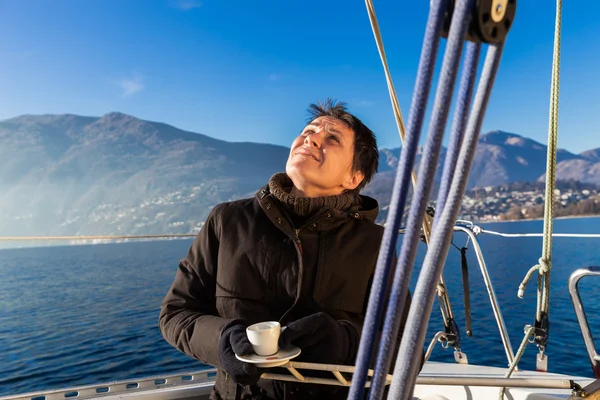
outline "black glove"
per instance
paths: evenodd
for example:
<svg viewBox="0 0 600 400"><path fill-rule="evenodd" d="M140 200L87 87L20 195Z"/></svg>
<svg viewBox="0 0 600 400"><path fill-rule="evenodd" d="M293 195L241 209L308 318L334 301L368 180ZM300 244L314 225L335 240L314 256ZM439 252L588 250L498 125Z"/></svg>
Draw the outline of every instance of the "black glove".
<svg viewBox="0 0 600 400"><path fill-rule="evenodd" d="M228 323L223 327L221 336L218 346L218 356L222 367L231 377L235 382L244 385L249 385L257 383L263 371L252 364L241 361L236 358L235 354L242 356L254 353L253 348L247 337L246 332L247 325L242 320L235 320Z"/></svg>
<svg viewBox="0 0 600 400"><path fill-rule="evenodd" d="M286 328L280 335L279 346L284 349L291 344L299 347L302 351L298 359L300 361L339 364L349 364L354 362L358 348L360 339L357 331L351 324L345 321L338 321L323 312L318 312L288 324Z"/></svg>

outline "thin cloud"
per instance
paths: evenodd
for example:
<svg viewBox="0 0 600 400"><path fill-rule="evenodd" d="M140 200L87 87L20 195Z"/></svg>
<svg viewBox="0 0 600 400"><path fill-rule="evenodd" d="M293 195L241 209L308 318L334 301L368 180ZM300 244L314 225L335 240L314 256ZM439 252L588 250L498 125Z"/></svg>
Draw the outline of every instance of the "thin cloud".
<svg viewBox="0 0 600 400"><path fill-rule="evenodd" d="M188 11L194 9L199 8L202 6L202 2L197 0L171 0L170 3L171 7L173 7L184 11Z"/></svg>
<svg viewBox="0 0 600 400"><path fill-rule="evenodd" d="M125 78L118 81L119 86L121 87L122 91L121 95L124 97L129 97L145 89L145 85L141 76L135 73L131 77Z"/></svg>
<svg viewBox="0 0 600 400"><path fill-rule="evenodd" d="M269 80L272 81L277 81L281 79L281 75L277 74L269 74L268 77Z"/></svg>
<svg viewBox="0 0 600 400"><path fill-rule="evenodd" d="M369 107L373 105L373 102L371 101L366 100L362 100L358 102L357 105L364 107Z"/></svg>

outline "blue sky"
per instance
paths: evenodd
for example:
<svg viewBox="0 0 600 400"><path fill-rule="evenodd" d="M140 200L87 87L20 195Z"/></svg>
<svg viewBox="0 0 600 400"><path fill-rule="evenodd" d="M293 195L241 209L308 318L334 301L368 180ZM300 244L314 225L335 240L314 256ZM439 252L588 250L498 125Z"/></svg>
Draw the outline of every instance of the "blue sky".
<svg viewBox="0 0 600 400"><path fill-rule="evenodd" d="M68 113L99 116L115 110L226 140L264 142L288 145L304 124L308 104L328 96L349 102L351 110L376 132L381 147L397 147L400 143L380 61L363 1L335 0L324 1L308 0L0 0L0 120L23 114ZM555 7L554 1L518 1L515 23L510 33L482 131L498 129L518 133L546 143ZM595 72L600 70L600 3L589 0L564 3L559 131L559 147L576 152L600 146L600 79ZM402 112L407 119L430 1L375 0L374 2Z"/></svg>

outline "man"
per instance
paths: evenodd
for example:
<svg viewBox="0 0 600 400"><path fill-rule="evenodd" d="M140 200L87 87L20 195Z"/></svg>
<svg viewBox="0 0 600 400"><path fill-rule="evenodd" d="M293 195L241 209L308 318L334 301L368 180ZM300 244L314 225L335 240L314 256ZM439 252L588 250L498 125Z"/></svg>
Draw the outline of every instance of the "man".
<svg viewBox="0 0 600 400"><path fill-rule="evenodd" d="M265 370L239 360L234 356L253 353L245 332L247 326L256 322L276 320L287 327L280 337L280 345L294 344L302 350L296 361L354 365L383 230L375 221L378 211L376 200L358 193L377 173L379 156L375 135L361 121L346 110L345 103L328 102L310 106L311 120L292 144L285 173L278 173L252 198L219 204L211 212L185 258L180 262L174 283L163 302L159 319L160 330L168 342L182 352L203 362L217 367L216 385L211 395L213 399L267 399L346 398L349 389L342 387L264 380L259 377ZM410 303L410 295L406 302L403 327Z"/></svg>

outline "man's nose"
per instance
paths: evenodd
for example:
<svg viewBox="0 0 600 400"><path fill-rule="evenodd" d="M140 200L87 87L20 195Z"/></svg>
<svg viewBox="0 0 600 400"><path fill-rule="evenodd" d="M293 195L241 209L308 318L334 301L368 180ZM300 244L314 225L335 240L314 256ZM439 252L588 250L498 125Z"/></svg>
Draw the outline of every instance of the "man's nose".
<svg viewBox="0 0 600 400"><path fill-rule="evenodd" d="M309 145L312 147L320 148L321 146L321 135L317 133L312 133L308 135L307 135L304 143Z"/></svg>

